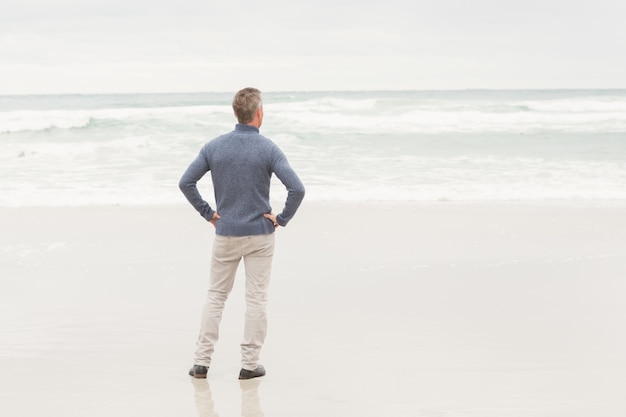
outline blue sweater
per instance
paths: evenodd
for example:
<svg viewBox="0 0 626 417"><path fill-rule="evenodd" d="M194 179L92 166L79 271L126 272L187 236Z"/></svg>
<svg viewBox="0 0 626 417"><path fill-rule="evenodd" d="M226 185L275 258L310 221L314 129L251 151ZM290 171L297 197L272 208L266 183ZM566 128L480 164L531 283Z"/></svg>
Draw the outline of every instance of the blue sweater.
<svg viewBox="0 0 626 417"><path fill-rule="evenodd" d="M296 212L304 196L304 186L289 164L284 154L272 141L261 135L256 127L243 124L237 124L234 131L216 138L204 145L196 159L192 162L180 180L179 187L185 196L202 217L210 222L216 210L221 217L216 223L216 234L227 236L244 236L274 233L275 227L271 221L262 216L266 213L270 213L272 209L269 202L270 182L273 173L281 180L288 192L285 207L276 217L278 225L285 226ZM203 199L195 184L210 170L217 205L215 210Z"/></svg>

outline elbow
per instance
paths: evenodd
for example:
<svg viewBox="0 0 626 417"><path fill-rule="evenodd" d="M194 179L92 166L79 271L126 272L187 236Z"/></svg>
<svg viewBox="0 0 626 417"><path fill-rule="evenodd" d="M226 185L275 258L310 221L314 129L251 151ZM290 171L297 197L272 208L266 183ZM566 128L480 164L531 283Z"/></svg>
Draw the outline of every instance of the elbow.
<svg viewBox="0 0 626 417"><path fill-rule="evenodd" d="M184 192L189 185L188 180L187 182L183 176L179 181L178 186L181 191Z"/></svg>
<svg viewBox="0 0 626 417"><path fill-rule="evenodd" d="M305 189L304 185L300 182L298 184L294 184L294 185L289 191L293 192L293 194L299 196L299 197L303 197L305 194Z"/></svg>
<svg viewBox="0 0 626 417"><path fill-rule="evenodd" d="M302 185L301 187L297 188L294 193L298 200L302 200L304 198L305 194L305 189Z"/></svg>

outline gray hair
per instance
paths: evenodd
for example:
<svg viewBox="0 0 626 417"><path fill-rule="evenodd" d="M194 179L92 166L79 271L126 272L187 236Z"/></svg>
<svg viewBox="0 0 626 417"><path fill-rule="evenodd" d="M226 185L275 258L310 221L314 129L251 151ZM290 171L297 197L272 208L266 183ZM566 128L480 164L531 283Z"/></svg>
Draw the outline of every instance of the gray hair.
<svg viewBox="0 0 626 417"><path fill-rule="evenodd" d="M239 123L246 124L253 120L257 110L262 107L261 91L255 88L248 87L237 92L233 99L232 106Z"/></svg>

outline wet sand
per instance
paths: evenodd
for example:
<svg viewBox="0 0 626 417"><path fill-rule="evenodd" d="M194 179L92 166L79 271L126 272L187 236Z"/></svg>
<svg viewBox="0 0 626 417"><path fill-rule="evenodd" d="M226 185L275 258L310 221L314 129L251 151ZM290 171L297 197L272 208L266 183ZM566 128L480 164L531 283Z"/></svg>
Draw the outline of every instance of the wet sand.
<svg viewBox="0 0 626 417"><path fill-rule="evenodd" d="M261 380L238 382L239 344L243 329L243 285L241 272L225 311L221 336L207 380L193 380L185 374L190 366L204 297L213 231L190 207L0 208L0 414L15 416L253 416L500 416L613 416L626 414L626 336L623 331L626 324L626 219L623 208L567 204L433 203L306 203L288 228L279 229L270 298L268 338L261 359L269 374Z"/></svg>

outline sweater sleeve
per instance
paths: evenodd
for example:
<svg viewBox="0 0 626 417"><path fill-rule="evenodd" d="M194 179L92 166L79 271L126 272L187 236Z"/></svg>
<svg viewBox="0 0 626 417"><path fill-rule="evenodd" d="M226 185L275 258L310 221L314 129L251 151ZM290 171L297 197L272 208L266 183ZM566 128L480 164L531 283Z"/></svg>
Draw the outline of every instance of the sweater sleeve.
<svg viewBox="0 0 626 417"><path fill-rule="evenodd" d="M209 165L203 154L204 148L193 162L189 166L179 181L179 187L187 199L191 204L199 213L202 217L209 221L211 220L215 212L205 200L201 196L197 188L197 183L210 169Z"/></svg>
<svg viewBox="0 0 626 417"><path fill-rule="evenodd" d="M284 227L293 218L303 199L305 194L305 189L303 184L295 172L290 166L284 154L277 146L274 151L273 167L273 171L286 188L288 192L284 208L276 217L278 224Z"/></svg>

